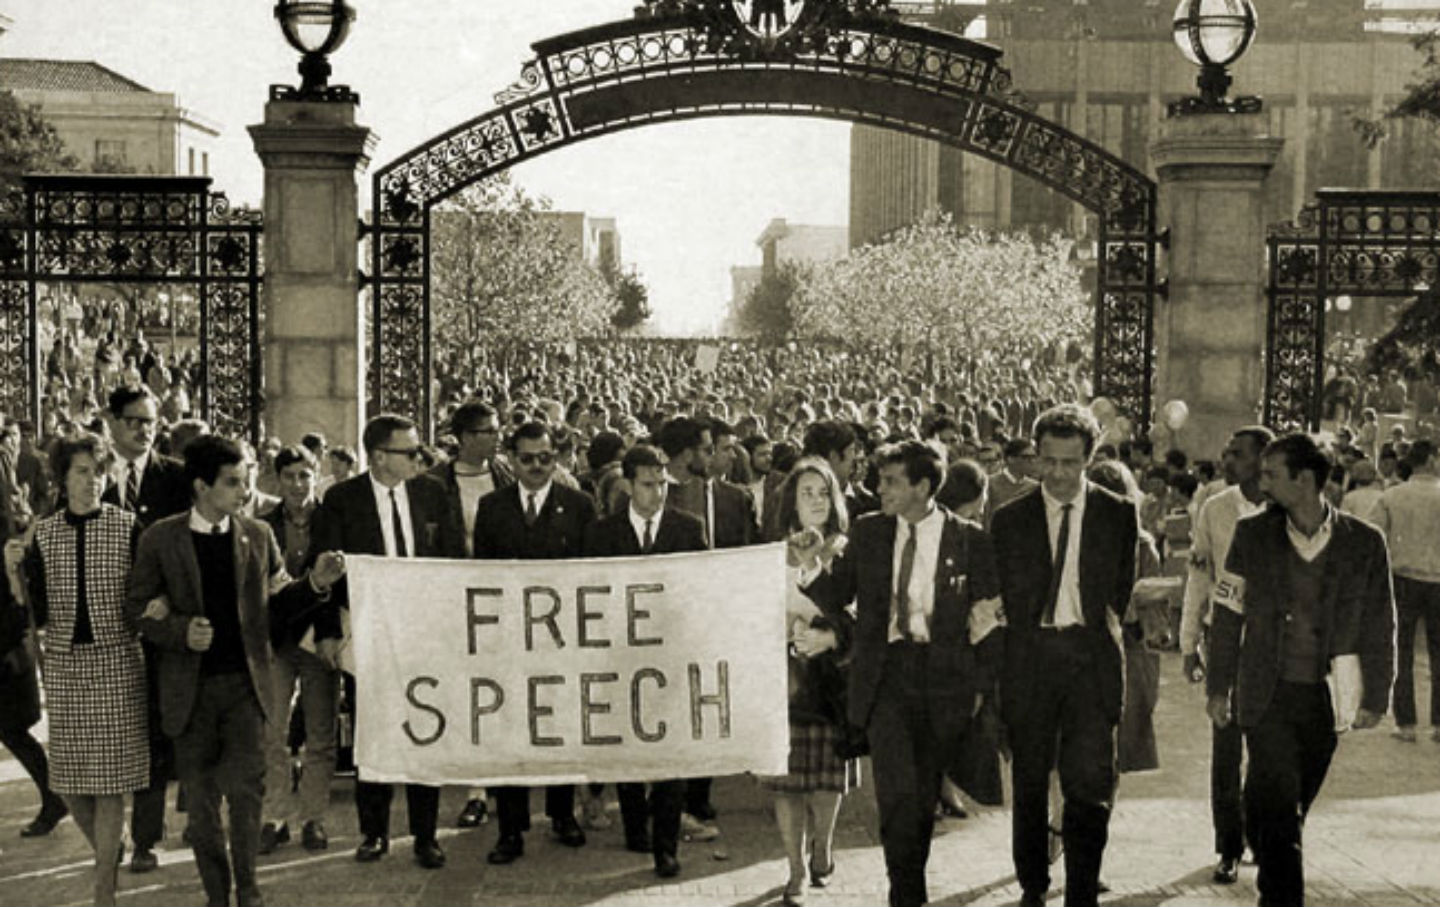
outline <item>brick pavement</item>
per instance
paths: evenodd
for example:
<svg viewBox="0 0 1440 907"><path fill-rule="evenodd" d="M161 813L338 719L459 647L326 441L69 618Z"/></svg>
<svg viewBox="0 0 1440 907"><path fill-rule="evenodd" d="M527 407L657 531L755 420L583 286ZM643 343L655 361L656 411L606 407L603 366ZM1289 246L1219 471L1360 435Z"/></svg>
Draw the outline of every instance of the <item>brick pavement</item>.
<svg viewBox="0 0 1440 907"><path fill-rule="evenodd" d="M747 778L720 781L716 792L724 835L718 843L682 845L683 874L672 884L658 884L647 858L624 851L620 829L591 833L590 845L573 851L546 840L542 819L527 839L528 855L510 867L489 867L483 860L494 839L494 826L442 833L451 864L440 872L424 872L410 863L408 839L395 840L390 856L377 865L359 866L350 857L357 840L349 781L336 781L329 820L332 849L315 856L292 844L262 860L262 883L270 904L379 905L757 905L777 902L786 871L763 793ZM1346 735L1307 827L1307 866L1312 903L1344 905L1440 904L1440 742L1406 744L1390 737L1388 721L1380 730ZM1254 868L1245 866L1238 885L1223 889L1208 883L1213 859L1208 800L1208 736L1200 690L1181 679L1176 656L1166 656L1157 721L1163 769L1123 778L1103 875L1113 892L1101 900L1118 906L1255 904ZM47 840L25 841L15 833L33 815L36 797L26 781L5 779L0 790L0 905L87 903L89 886L88 854L77 828L68 820ZM983 809L967 820L941 823L930 865L930 889L937 904L1013 904L1019 895L1009 857L1009 812ZM884 903L886 890L871 793L863 791L846 799L837 836L837 873L830 888L808 895L813 907L853 907ZM185 905L204 902L193 865L176 834L160 852L162 868L146 877L122 872L121 904ZM446 790L441 816L454 816L463 800L460 790ZM403 797L397 799L393 828L404 829ZM0 778L16 778L15 766L0 762ZM1416 673L1427 677L1422 656Z"/></svg>

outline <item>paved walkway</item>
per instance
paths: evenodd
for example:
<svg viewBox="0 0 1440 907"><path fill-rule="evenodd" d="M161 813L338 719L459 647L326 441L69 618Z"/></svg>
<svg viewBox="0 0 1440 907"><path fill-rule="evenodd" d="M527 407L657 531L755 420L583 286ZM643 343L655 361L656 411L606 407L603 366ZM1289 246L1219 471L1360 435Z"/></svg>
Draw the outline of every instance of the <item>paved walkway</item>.
<svg viewBox="0 0 1440 907"><path fill-rule="evenodd" d="M438 872L424 872L410 861L408 839L394 841L391 855L379 864L360 866L351 857L357 838L349 781L336 781L329 819L331 850L313 856L292 843L262 861L262 884L271 905L755 905L776 903L786 872L764 794L748 779L732 778L716 786L723 836L717 843L681 845L682 874L674 884L658 884L648 858L624 851L620 828L591 834L589 846L573 851L545 839L543 819L527 839L527 856L509 867L490 867L483 859L496 837L493 823L473 831L442 831L450 866ZM1380 730L1346 735L1307 827L1306 861L1312 903L1328 905L1440 905L1440 744L1425 737L1413 745L1391 738L1388 721ZM1103 873L1113 892L1101 900L1115 905L1254 905L1254 867L1244 866L1239 884L1226 888L1211 886L1212 840L1208 801L1209 730L1204 722L1201 691L1181 679L1176 656L1166 656L1157 721L1163 769L1123 778ZM47 840L21 840L16 834L37 808L34 790L22 780L0 782L0 905L88 903L90 857L78 829L68 820ZM940 826L930 865L930 889L937 904L1013 904L1019 895L1009 857L1009 812L989 809ZM837 873L830 888L809 895L813 907L884 904L886 888L871 791L864 790L846 799L837 836ZM204 903L191 857L174 833L160 852L161 870L146 876L122 875L121 904L186 905ZM441 816L455 816L464 798L459 790L446 790ZM393 828L404 829L403 797L397 797ZM0 764L0 777L15 777L14 766Z"/></svg>

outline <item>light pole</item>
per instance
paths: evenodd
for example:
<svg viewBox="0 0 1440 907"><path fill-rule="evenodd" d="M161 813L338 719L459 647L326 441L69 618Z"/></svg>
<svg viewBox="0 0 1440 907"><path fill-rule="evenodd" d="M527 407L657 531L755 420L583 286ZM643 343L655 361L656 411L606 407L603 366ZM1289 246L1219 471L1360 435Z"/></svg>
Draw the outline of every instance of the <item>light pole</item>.
<svg viewBox="0 0 1440 907"><path fill-rule="evenodd" d="M279 0L273 10L287 41L302 57L298 70L303 80L300 88L284 85L271 85L271 100L329 101L357 104L360 97L347 86L341 85L330 86L328 80L332 70L327 57L342 46L355 17L355 10L342 0Z"/></svg>
<svg viewBox="0 0 1440 907"><path fill-rule="evenodd" d="M1179 116L1198 113L1256 113L1262 108L1261 98L1251 96L1232 99L1226 96L1233 81L1227 68L1244 54L1252 42L1257 30L1257 20L1252 0L1179 0L1173 19L1173 37L1182 54L1193 64L1200 67L1197 83L1200 96L1186 98L1169 105L1169 116Z"/></svg>

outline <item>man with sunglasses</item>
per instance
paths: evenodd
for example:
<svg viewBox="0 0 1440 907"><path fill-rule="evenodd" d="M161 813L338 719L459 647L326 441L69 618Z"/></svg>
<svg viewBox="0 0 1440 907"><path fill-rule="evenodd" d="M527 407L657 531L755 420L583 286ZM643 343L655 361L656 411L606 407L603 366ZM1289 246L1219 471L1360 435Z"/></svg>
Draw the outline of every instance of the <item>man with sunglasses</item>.
<svg viewBox="0 0 1440 907"><path fill-rule="evenodd" d="M332 486L312 519L310 561L325 551L398 557L462 558L465 552L463 530L440 482L420 472L420 440L416 423L402 415L384 414L372 418L363 429L362 440L370 465L370 470ZM356 781L355 798L362 841L354 856L358 862L376 862L388 852L391 785ZM436 838L439 787L407 783L406 789L409 823L416 863L429 870L445 866L446 857ZM332 608L322 612L315 622L317 655L334 665L342 635L339 608L348 606L348 583L343 579L333 587ZM423 598L392 603L396 607L423 605ZM353 694L353 679L347 678L347 693Z"/></svg>
<svg viewBox="0 0 1440 907"><path fill-rule="evenodd" d="M556 459L553 430L543 422L528 422L517 428L510 442L517 483L486 495L479 503L474 524L473 555L479 559L516 560L546 560L582 558L585 531L597 516L591 496L555 481ZM529 787L495 788L500 837L487 859L491 864L508 864L524 854L523 833L530 829ZM587 840L574 815L575 790L571 784L546 788L546 814L551 818L553 834L562 845L581 847Z"/></svg>
<svg viewBox="0 0 1440 907"><path fill-rule="evenodd" d="M157 401L147 388L120 386L108 398L106 420L115 453L102 501L135 513L142 530L158 520L190 509L191 497L182 464L153 450L159 423ZM151 766L150 787L133 795L131 825L134 848L129 869L138 874L156 869L159 862L152 849L163 838L166 787L174 771L173 744L161 731L158 675L158 651L148 639L142 643L146 654Z"/></svg>

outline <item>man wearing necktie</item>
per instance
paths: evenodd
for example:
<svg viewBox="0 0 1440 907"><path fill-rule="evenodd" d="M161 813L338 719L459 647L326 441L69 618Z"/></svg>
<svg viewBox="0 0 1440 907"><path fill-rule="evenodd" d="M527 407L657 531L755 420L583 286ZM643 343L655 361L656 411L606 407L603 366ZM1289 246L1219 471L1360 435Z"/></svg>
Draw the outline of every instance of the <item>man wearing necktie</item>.
<svg viewBox="0 0 1440 907"><path fill-rule="evenodd" d="M585 530L597 516L592 497L555 481L556 459L552 430L546 423L530 422L518 427L510 442L517 483L483 496L477 507L473 540L474 558L492 560L574 559L582 556ZM499 839L487 859L491 864L507 864L524 854L523 834L530 826L529 787L493 788L497 803ZM561 844L572 847L583 846L587 840L574 815L574 785L546 787L546 813L551 818L553 834Z"/></svg>
<svg viewBox="0 0 1440 907"><path fill-rule="evenodd" d="M658 450L642 443L629 450L622 461L622 474L632 487L629 505L624 511L598 520L586 532L585 557L619 557L705 550L704 526L692 515L666 506L667 486L664 462ZM632 852L653 854L656 874L665 879L679 874L680 866L677 856L685 782L678 779L652 782L647 800L644 783L628 782L617 785L625 833L626 847Z"/></svg>
<svg viewBox="0 0 1440 907"><path fill-rule="evenodd" d="M845 550L827 566L822 563L824 540L798 534L790 539L791 555L800 566L804 591L833 620L851 624L846 608L853 601L856 607L847 696L847 721L865 732L872 756L882 842L890 884L890 907L915 907L928 901L925 873L943 770L953 762L965 733L998 664L1002 640L994 625L1000 593L991 543L978 524L955 516L933 500L945 474L939 453L925 444L911 440L879 450L881 512L864 515L855 522Z"/></svg>
<svg viewBox="0 0 1440 907"><path fill-rule="evenodd" d="M1123 699L1123 650L1119 627L1133 587L1138 518L1134 505L1083 479L1100 431L1089 411L1069 403L1042 413L1034 428L1042 484L996 510L991 524L1008 627L1000 697L1013 755L1013 856L1026 907L1042 905L1050 883L1048 847L1048 793L1050 773L1057 765L1064 798L1063 827L1067 907L1090 907L1096 903L1099 875L1117 780L1115 736Z"/></svg>
<svg viewBox="0 0 1440 907"><path fill-rule="evenodd" d="M331 487L313 516L310 559L327 550L392 557L463 558L465 550L458 511L450 507L444 487L434 478L419 473L420 442L416 423L401 415L383 414L370 419L361 436L371 468ZM390 808L393 792L391 785L356 781L355 798L362 841L355 854L358 862L375 862L388 853ZM406 794L415 861L426 869L442 867L447 859L436 838L439 787L407 783ZM317 656L335 668L343 636L339 608L348 606L348 583L343 579L336 587L334 607L321 613L313 625ZM425 607L432 604L420 596L390 604L394 607Z"/></svg>
<svg viewBox="0 0 1440 907"><path fill-rule="evenodd" d="M101 501L134 512L142 529L163 518L187 511L191 505L191 492L180 461L161 455L154 447L158 426L158 403L147 388L123 386L113 390L107 401L106 422L116 455L109 469L109 481ZM174 772L173 744L161 731L157 647L147 639L143 641L146 663L151 765L150 787L133 795L131 824L134 847L129 869L137 873L155 870L159 865L153 849L163 836L166 787Z"/></svg>
<svg viewBox="0 0 1440 907"><path fill-rule="evenodd" d="M748 490L713 475L715 447L713 439L716 432L711 421L681 416L665 423L658 434L658 441L669 460L667 470L677 484L671 490L671 506L697 516L704 524L708 548L736 548L755 542L756 524L754 503ZM716 811L711 799L712 778L691 778L687 784L684 828L690 840L707 840L718 835L718 830L706 823L715 818ZM734 432L720 423L724 432Z"/></svg>

